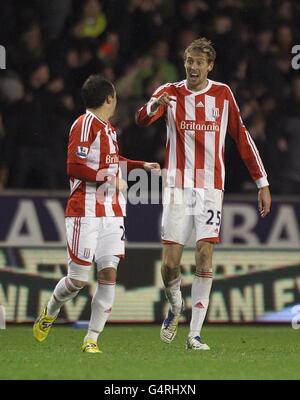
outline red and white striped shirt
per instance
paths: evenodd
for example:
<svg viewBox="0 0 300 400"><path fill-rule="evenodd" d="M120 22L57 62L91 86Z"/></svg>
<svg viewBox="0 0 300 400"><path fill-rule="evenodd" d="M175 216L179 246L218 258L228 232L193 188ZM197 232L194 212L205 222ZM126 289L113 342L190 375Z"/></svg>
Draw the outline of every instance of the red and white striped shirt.
<svg viewBox="0 0 300 400"><path fill-rule="evenodd" d="M207 87L198 92L193 92L188 89L185 80L174 83L168 83L159 87L152 96L149 102L139 109L137 115L137 123L141 126L146 126L151 124L163 115L166 119L167 131L167 144L165 166L167 170L166 184L170 187L179 187L214 188L223 190L225 177L224 154L225 138L227 129L237 145L239 152L249 171L252 178L259 187L268 185L267 176L261 159L255 144L249 133L245 127L241 118L239 109L232 92L228 86L222 83L209 80ZM156 112L151 112L151 105L163 92L167 92L172 100L172 107L159 106Z"/></svg>
<svg viewBox="0 0 300 400"><path fill-rule="evenodd" d="M110 122L105 123L88 110L85 114L80 116L74 123L71 128L69 138L67 162L68 166L68 173L70 177L70 187L71 191L66 208L65 216L82 217L124 216L126 213L126 203L124 195L120 192L113 190L106 191L104 198L97 195L97 190L102 182L96 182L97 172L102 169L106 175L122 178L122 174L119 163L121 161L127 161L128 170L135 168L143 168L143 162L129 160L119 155L119 151L116 132Z"/></svg>

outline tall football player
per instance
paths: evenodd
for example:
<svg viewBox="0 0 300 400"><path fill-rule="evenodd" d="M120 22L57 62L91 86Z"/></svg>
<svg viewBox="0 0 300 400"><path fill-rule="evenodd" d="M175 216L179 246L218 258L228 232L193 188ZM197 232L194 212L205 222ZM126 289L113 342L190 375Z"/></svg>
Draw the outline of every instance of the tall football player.
<svg viewBox="0 0 300 400"><path fill-rule="evenodd" d="M216 53L210 41L205 38L201 38L192 42L185 51L184 60L186 79L175 83L167 83L156 90L147 104L137 111L136 121L139 126L148 126L161 117L165 117L167 130L167 142L165 166L167 170L162 226L163 257L162 274L166 296L171 306L162 325L160 336L164 342L170 343L176 336L179 317L183 307L181 289L180 262L184 246L189 238L194 227L196 232L196 271L192 286L192 315L189 334L186 343L186 349L208 350L209 346L201 341L201 330L208 307L213 275L212 270L212 257L214 244L218 242L221 222L225 173L224 160L224 146L227 129L235 141L240 154L258 188L258 206L261 217L265 217L270 211L271 199L266 172L257 149L241 118L238 106L228 85L208 79L209 72L213 69Z"/></svg>
<svg viewBox="0 0 300 400"><path fill-rule="evenodd" d="M142 168L148 171L152 169L160 169L159 164L128 160L119 155L116 132L109 120L115 112L117 99L114 87L111 83L103 79L98 75L92 75L87 79L82 88L82 95L87 111L76 120L71 128L69 137L67 167L71 190L65 213L66 219L67 246L68 256L68 275L59 281L49 301L42 311L34 325L33 330L34 337L40 342L45 340L53 323L56 319L61 308L66 302L74 298L87 283L93 260L97 266L97 287L92 300L91 309L91 316L87 334L84 339L82 350L89 353L101 353L97 341L99 335L103 330L111 311L114 299L118 262L124 255L124 232L125 198L121 190L126 190L127 184L122 178L122 173L120 167L120 161L127 161L127 171L136 168Z"/></svg>

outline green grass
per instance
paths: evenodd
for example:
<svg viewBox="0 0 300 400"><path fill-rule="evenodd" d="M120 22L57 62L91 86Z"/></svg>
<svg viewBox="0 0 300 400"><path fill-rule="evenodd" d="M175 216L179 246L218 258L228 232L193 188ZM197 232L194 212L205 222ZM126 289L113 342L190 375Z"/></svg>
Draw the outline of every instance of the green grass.
<svg viewBox="0 0 300 400"><path fill-rule="evenodd" d="M178 335L172 344L166 345L159 340L159 326L117 326L107 325L101 339L101 346L103 353L94 355L81 353L80 346L86 331L63 327L54 327L46 342L40 344L34 341L30 327L9 327L5 330L0 331L0 379L126 379L184 379L189 380L212 379L300 379L300 331L287 327L206 327L203 331L204 338L211 347L211 351L204 352L186 351L184 347L185 338L188 331L188 326L180 326Z"/></svg>

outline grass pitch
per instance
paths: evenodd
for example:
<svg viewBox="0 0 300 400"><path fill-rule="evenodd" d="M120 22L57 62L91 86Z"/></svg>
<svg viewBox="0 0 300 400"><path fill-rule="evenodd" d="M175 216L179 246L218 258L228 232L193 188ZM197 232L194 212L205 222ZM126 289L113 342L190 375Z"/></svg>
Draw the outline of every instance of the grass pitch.
<svg viewBox="0 0 300 400"><path fill-rule="evenodd" d="M218 379L300 379L300 331L287 327L207 327L203 329L203 338L211 347L211 351L186 351L184 345L188 330L188 326L180 326L176 339L169 345L162 343L159 338L159 326L116 326L108 325L102 335L100 344L103 354L84 354L79 350L86 331L57 326L53 328L47 340L41 344L34 341L31 327L9 327L5 330L0 331L0 379L79 379L121 379L125 380L136 379L162 379L166 380L179 379L191 380Z"/></svg>

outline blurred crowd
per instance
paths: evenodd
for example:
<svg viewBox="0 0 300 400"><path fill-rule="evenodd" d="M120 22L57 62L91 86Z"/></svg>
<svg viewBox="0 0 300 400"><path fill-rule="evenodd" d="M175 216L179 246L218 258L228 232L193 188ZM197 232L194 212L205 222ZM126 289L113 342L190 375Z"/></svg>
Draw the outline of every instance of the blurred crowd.
<svg viewBox="0 0 300 400"><path fill-rule="evenodd" d="M66 149L70 125L78 115L84 112L80 96L80 87L90 73L99 73L115 83L118 95L117 112L113 121L117 129L122 154L130 158L157 161L163 165L166 135L163 120L146 129L138 128L134 122L134 114L137 108L145 102L160 84L184 79L183 52L192 40L204 35L212 40L217 52L216 64L210 78L230 84L240 106L243 119L258 147L268 173L273 193L286 194L300 193L300 71L292 68L292 47L300 42L300 3L296 0L130 0L126 1L110 0L12 0L0 3L0 44L6 47L7 69L0 71L0 143L1 147L0 174L0 188L64 189L68 187L66 172ZM254 191L254 186L238 155L232 140L228 138L226 154L227 176L226 191L236 193Z"/></svg>

